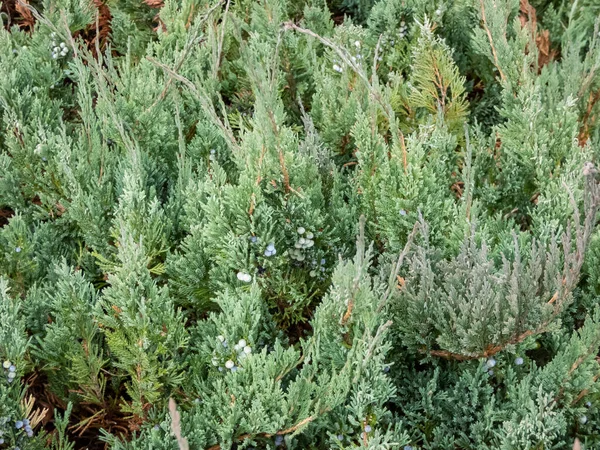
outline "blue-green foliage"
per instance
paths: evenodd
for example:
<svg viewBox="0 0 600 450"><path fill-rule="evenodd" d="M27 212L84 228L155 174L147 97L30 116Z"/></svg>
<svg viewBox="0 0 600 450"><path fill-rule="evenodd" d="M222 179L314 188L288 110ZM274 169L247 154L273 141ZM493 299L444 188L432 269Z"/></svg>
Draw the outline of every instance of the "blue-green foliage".
<svg viewBox="0 0 600 450"><path fill-rule="evenodd" d="M600 316L600 238L597 230L600 55L598 8L594 1L459 0L299 1L284 0L46 1L25 5L19 0L2 7L0 45L0 448L71 450L77 448L148 449L528 449L571 448L577 437L586 449L600 446L599 380Z"/></svg>

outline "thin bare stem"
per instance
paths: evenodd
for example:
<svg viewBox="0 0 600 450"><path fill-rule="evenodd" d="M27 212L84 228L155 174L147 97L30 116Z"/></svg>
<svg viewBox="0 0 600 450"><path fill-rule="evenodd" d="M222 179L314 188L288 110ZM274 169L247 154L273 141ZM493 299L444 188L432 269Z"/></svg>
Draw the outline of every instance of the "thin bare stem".
<svg viewBox="0 0 600 450"><path fill-rule="evenodd" d="M186 78L176 72L168 66L160 62L149 56L145 57L148 60L170 74L175 79L185 84L201 103L204 109L211 117L213 121L221 130L229 142L233 150L238 150L239 146L231 128L226 125L217 114L213 104L207 94L197 88L196 85Z"/></svg>
<svg viewBox="0 0 600 450"><path fill-rule="evenodd" d="M501 69L498 57L497 52L494 45L492 35L487 23L486 14L484 4L484 0L480 0L480 5L482 17L483 25L488 37L494 60L494 64L499 72L500 78L501 76L502 81L507 81L506 77Z"/></svg>

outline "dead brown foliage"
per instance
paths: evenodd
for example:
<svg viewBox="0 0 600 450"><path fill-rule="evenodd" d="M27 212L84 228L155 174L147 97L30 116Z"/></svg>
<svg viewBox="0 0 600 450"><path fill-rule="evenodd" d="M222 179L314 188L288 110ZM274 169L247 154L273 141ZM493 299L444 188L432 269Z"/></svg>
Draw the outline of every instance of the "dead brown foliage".
<svg viewBox="0 0 600 450"><path fill-rule="evenodd" d="M3 12L9 18L4 25L8 30L11 26L18 25L20 28L32 31L35 24L35 19L29 9L24 5L28 5L27 0L22 0L23 4L18 1L20 0L6 0L1 3L0 12Z"/></svg>
<svg viewBox="0 0 600 450"><path fill-rule="evenodd" d="M555 49L551 49L549 30L537 30L537 18L535 8L530 4L528 0L520 0L520 14L519 19L523 28L528 28L532 38L535 42L538 50L538 69L540 70L547 64L556 57L558 53Z"/></svg>

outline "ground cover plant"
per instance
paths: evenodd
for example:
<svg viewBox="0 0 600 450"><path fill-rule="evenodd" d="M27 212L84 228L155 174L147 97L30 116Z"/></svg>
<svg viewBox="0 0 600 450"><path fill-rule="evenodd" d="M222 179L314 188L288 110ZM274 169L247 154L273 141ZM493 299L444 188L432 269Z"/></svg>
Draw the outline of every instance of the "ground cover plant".
<svg viewBox="0 0 600 450"><path fill-rule="evenodd" d="M0 449L428 449L560 449L600 447L600 269L599 188L600 4L594 0L4 0L0 6Z"/></svg>

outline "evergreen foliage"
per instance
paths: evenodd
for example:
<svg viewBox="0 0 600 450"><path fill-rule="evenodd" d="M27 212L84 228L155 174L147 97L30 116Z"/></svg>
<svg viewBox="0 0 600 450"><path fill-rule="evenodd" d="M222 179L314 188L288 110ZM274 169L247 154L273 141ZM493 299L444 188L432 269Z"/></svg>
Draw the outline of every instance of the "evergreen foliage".
<svg viewBox="0 0 600 450"><path fill-rule="evenodd" d="M597 168L600 155L600 10L593 0L163 0L8 0L0 7L0 449L351 449L527 449L598 448L600 444L600 179Z"/></svg>

